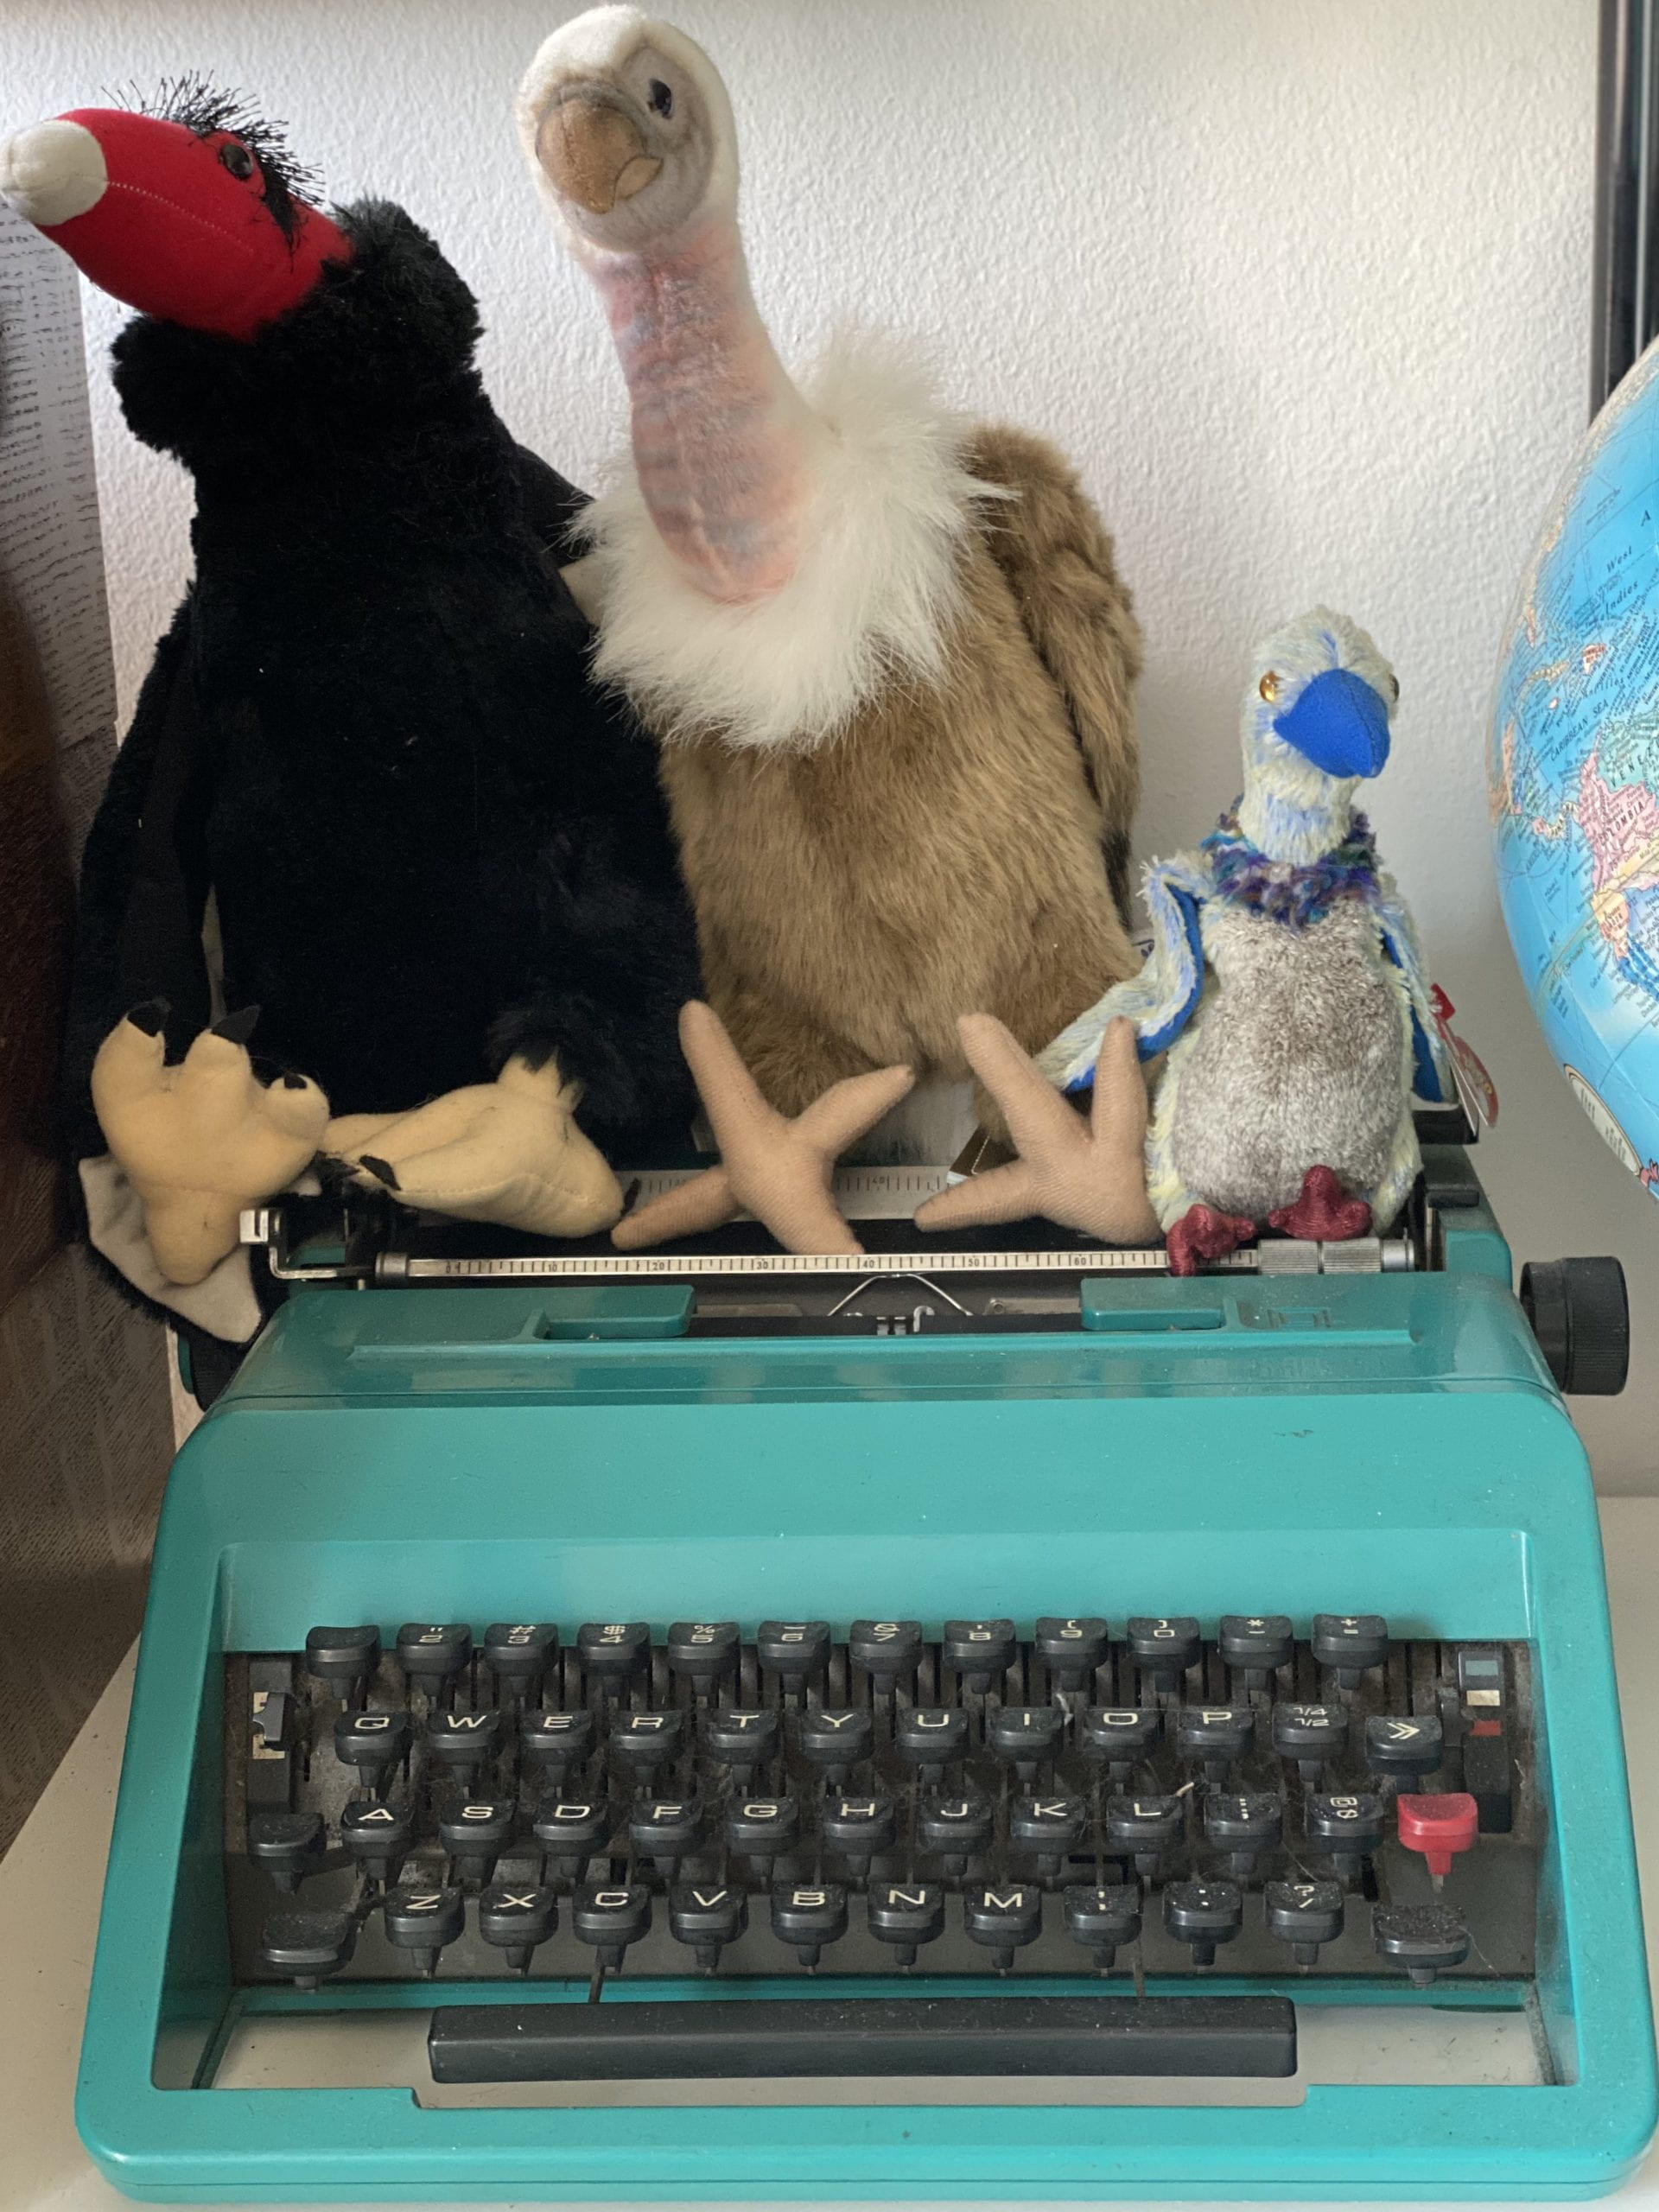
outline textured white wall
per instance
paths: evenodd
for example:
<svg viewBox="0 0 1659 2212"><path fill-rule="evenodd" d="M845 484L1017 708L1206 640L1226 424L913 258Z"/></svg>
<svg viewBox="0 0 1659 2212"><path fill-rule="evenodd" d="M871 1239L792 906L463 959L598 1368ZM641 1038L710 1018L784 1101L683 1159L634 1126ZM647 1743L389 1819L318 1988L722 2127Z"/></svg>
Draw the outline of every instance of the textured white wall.
<svg viewBox="0 0 1659 2212"><path fill-rule="evenodd" d="M1617 1249L1627 1262L1644 1347L1659 1318L1659 1219L1583 1121L1535 1036L1503 935L1488 855L1481 721L1505 607L1546 501L1584 423L1589 297L1595 0L676 0L676 19L709 46L731 85L744 146L747 224L758 296L789 359L849 313L918 333L961 403L1048 432L1075 456L1113 528L1147 627L1145 852L1191 842L1234 790L1236 695L1248 644L1263 626L1321 598L1352 611L1395 658L1403 685L1397 750L1373 810L1440 976L1498 1081L1504 1115L1480 1162L1520 1255ZM489 385L514 429L578 480L591 480L621 424L621 387L593 297L552 249L512 141L506 104L524 60L566 10L555 0L289 0L278 9L217 0L11 0L0 22L6 114L17 123L188 67L240 84L283 116L337 197L390 194L432 228L484 302ZM118 657L128 701L185 570L184 483L128 437L94 369ZM1625 1398L1579 1408L1605 1487L1656 1486L1659 1362L1643 1348ZM94 365L119 317L88 296Z"/></svg>

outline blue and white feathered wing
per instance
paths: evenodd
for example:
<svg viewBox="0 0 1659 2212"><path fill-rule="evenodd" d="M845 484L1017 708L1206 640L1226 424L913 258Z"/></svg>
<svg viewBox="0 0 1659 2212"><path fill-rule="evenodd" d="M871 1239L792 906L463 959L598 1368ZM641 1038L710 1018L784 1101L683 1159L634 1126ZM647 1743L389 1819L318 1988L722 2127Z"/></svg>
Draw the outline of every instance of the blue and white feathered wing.
<svg viewBox="0 0 1659 2212"><path fill-rule="evenodd" d="M1400 973L1410 1008L1414 1063L1413 1088L1417 1096L1429 1102L1450 1103L1458 1097L1456 1080L1434 1010L1410 913L1390 878L1382 874L1378 880L1377 918L1387 957Z"/></svg>
<svg viewBox="0 0 1659 2212"><path fill-rule="evenodd" d="M1153 931L1153 948L1139 974L1112 988L1072 1022L1036 1057L1039 1068L1058 1087L1072 1091L1090 1086L1101 1042L1109 1021L1122 1016L1135 1022L1142 1060L1163 1052L1184 1028L1198 1002L1203 984L1204 962L1199 928L1199 910L1214 888L1211 875L1202 854L1187 852L1148 868L1143 888Z"/></svg>

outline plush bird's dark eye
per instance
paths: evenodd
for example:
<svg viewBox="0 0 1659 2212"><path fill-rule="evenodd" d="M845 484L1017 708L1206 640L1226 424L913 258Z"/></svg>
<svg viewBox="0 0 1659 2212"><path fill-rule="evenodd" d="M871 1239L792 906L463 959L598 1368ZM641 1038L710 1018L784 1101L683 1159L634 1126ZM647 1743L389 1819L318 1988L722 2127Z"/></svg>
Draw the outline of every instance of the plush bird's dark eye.
<svg viewBox="0 0 1659 2212"><path fill-rule="evenodd" d="M1400 686L1397 676L1391 674L1389 679L1393 700L1397 702L1400 696Z"/></svg>
<svg viewBox="0 0 1659 2212"><path fill-rule="evenodd" d="M659 115L665 118L672 115L673 105L673 94L671 87L662 80L652 79L648 84L648 105Z"/></svg>
<svg viewBox="0 0 1659 2212"><path fill-rule="evenodd" d="M245 181L252 175L254 168L253 158L246 148L236 141L226 141L219 149L219 158L222 166L234 177Z"/></svg>

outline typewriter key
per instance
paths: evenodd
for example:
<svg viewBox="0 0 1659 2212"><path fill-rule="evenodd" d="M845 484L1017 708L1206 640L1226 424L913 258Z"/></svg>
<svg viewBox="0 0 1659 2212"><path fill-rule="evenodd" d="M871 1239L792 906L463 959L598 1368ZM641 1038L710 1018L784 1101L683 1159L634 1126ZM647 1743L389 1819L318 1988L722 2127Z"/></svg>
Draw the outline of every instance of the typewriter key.
<svg viewBox="0 0 1659 2212"><path fill-rule="evenodd" d="M1407 1972L1414 1986L1426 1987L1432 1984L1437 1974L1461 1965L1468 1955L1471 1941L1462 1915L1448 1906L1437 1904L1378 1908L1373 1915L1373 1937L1380 1957Z"/></svg>
<svg viewBox="0 0 1659 2212"><path fill-rule="evenodd" d="M1364 1727L1364 1752L1367 1766L1373 1774L1390 1779L1420 1778L1437 1771L1444 1761L1443 1728L1438 1715L1373 1715L1367 1718Z"/></svg>
<svg viewBox="0 0 1659 2212"><path fill-rule="evenodd" d="M797 1692L806 1681L820 1675L828 1661L831 1644L830 1624L822 1621L801 1622L767 1621L760 1623L756 1637L756 1656L761 1668L778 1675L785 1688Z"/></svg>
<svg viewBox="0 0 1659 2212"><path fill-rule="evenodd" d="M366 1625L352 1627L313 1627L307 1634L305 1648L306 1670L345 1700L372 1681L379 1664L381 1645L378 1627Z"/></svg>
<svg viewBox="0 0 1659 2212"><path fill-rule="evenodd" d="M611 1690L619 1690L649 1662L651 1643L649 1624L642 1622L626 1623L585 1623L578 1629L578 1650L588 1680Z"/></svg>
<svg viewBox="0 0 1659 2212"><path fill-rule="evenodd" d="M1340 1758L1347 1746L1349 1708L1338 1704L1281 1703L1274 1705L1271 1723L1271 1746L1277 1756L1294 1760L1305 1784L1317 1782L1323 1764Z"/></svg>
<svg viewBox="0 0 1659 2212"><path fill-rule="evenodd" d="M1319 1665L1334 1671L1338 1688L1351 1689L1358 1686L1363 1673L1386 1662L1389 1638L1387 1621L1378 1615L1345 1616L1319 1614L1313 1617L1310 1641L1313 1658Z"/></svg>
<svg viewBox="0 0 1659 2212"><path fill-rule="evenodd" d="M1175 1940L1190 1947L1195 1966L1206 1967L1213 1964L1217 1947L1235 1940L1241 1931L1243 1921L1243 1895L1235 1883L1227 1880L1194 1880L1173 1884L1165 1893L1164 1917L1166 1931Z"/></svg>
<svg viewBox="0 0 1659 2212"><path fill-rule="evenodd" d="M587 1885L578 1893L572 1908L571 1928L579 1941L594 1948L598 1965L610 1972L620 1969L627 1947L642 1938L651 1928L652 1895L644 1885L601 1883Z"/></svg>
<svg viewBox="0 0 1659 2212"><path fill-rule="evenodd" d="M444 1773L467 1782L493 1759L500 1733L501 1716L494 1708L473 1713L436 1712L429 1716L423 1735L428 1755Z"/></svg>
<svg viewBox="0 0 1659 2212"><path fill-rule="evenodd" d="M919 1947L938 1938L944 1930L944 1892L938 1885L918 1883L880 1885L869 1892L867 1909L870 1934L893 1948L896 1962L904 1967L914 1965Z"/></svg>
<svg viewBox="0 0 1659 2212"><path fill-rule="evenodd" d="M1282 1838L1284 1803L1277 1792L1237 1792L1208 1791L1204 1798L1203 1818L1205 1838L1211 1846L1226 1853L1230 1873L1240 1881L1250 1879L1262 1857L1277 1847Z"/></svg>
<svg viewBox="0 0 1659 2212"><path fill-rule="evenodd" d="M648 1782L678 1754L684 1718L677 1709L663 1712L630 1713L617 1715L612 1721L608 1741L610 1759L629 1779Z"/></svg>
<svg viewBox="0 0 1659 2212"><path fill-rule="evenodd" d="M505 1690L527 1702L537 1694L548 1669L558 1656L560 1634L556 1624L496 1623L486 1628L482 1646L483 1657L497 1684L498 1694Z"/></svg>
<svg viewBox="0 0 1659 2212"><path fill-rule="evenodd" d="M1097 1968L1103 1972L1113 1965L1117 1950L1138 1939L1142 1926L1139 1890L1125 1883L1093 1886L1069 1886L1064 1893L1064 1914L1067 1935L1090 1950Z"/></svg>
<svg viewBox="0 0 1659 2212"><path fill-rule="evenodd" d="M681 1859L698 1847L703 1835L703 1808L693 1800L637 1799L629 1817L628 1834L631 1848L671 1880Z"/></svg>
<svg viewBox="0 0 1659 2212"><path fill-rule="evenodd" d="M530 1885L501 1882L484 1890L476 1903L478 1934L483 1942L503 1951L508 1969L523 1974L528 1972L535 1948L549 1939L557 1928L557 1895L552 1889Z"/></svg>
<svg viewBox="0 0 1659 2212"><path fill-rule="evenodd" d="M1112 1782L1128 1781L1135 1766L1151 1754L1158 1741L1163 1718L1159 1708L1090 1708L1084 1713L1078 1734L1084 1758L1092 1765L1104 1765Z"/></svg>
<svg viewBox="0 0 1659 2212"><path fill-rule="evenodd" d="M734 1622L709 1623L678 1622L669 1627L666 1646L667 1662L671 1672L690 1681L696 1693L709 1695L721 1681L736 1675L741 1652L740 1624Z"/></svg>
<svg viewBox="0 0 1659 2212"><path fill-rule="evenodd" d="M452 1886L406 1885L387 1892L383 1906L385 1931L392 1944L408 1952L419 1974L429 1979L435 1974L442 1949L459 1938L464 1928L464 1905L461 1891Z"/></svg>
<svg viewBox="0 0 1659 2212"><path fill-rule="evenodd" d="M591 1751L594 1736L594 1715L588 1709L572 1712L525 1711L519 1718L519 1738L522 1758L528 1770L537 1776L559 1780L584 1764Z"/></svg>
<svg viewBox="0 0 1659 2212"><path fill-rule="evenodd" d="M771 1902L771 1926L773 1936L792 1947L801 1965L810 1969L817 1967L823 1948L846 1935L849 1923L847 1896L844 1887L834 1883L798 1885L780 1884L772 1889Z"/></svg>
<svg viewBox="0 0 1659 2212"><path fill-rule="evenodd" d="M245 1831L248 1859L265 1870L279 1890L291 1894L321 1860L324 1846L323 1817L316 1812L283 1813L257 1812L249 1816Z"/></svg>
<svg viewBox="0 0 1659 2212"><path fill-rule="evenodd" d="M1176 1751L1185 1760L1200 1764L1205 1780L1215 1784L1225 1782L1235 1762L1249 1749L1255 1738L1255 1709L1247 1705L1185 1706L1179 1709L1172 1726Z"/></svg>
<svg viewBox="0 0 1659 2212"><path fill-rule="evenodd" d="M1060 1706L1050 1705L1034 1707L998 1707L987 1716L986 1737L988 1748L998 1757L1012 1763L1020 1780L1033 1780L1042 1765L1058 1755L1063 1745L1066 1714Z"/></svg>
<svg viewBox="0 0 1659 2212"><path fill-rule="evenodd" d="M999 1971L1007 1972L1013 1967L1016 1950L1035 1941L1042 1931L1042 1892L1034 1884L1005 1883L982 1885L969 1889L964 1898L964 1925L969 1939L992 1950L992 1962Z"/></svg>
<svg viewBox="0 0 1659 2212"><path fill-rule="evenodd" d="M282 1912L265 1921L259 1944L261 1961L277 1973L291 1978L301 1991L314 1991L321 1979L341 1970L353 1955L357 1924L349 1912L332 1910Z"/></svg>
<svg viewBox="0 0 1659 2212"><path fill-rule="evenodd" d="M849 1656L855 1665L867 1670L877 1689L891 1690L899 1681L912 1678L922 1652L922 1636L919 1624L913 1621L859 1621L853 1622L849 1636Z"/></svg>
<svg viewBox="0 0 1659 2212"><path fill-rule="evenodd" d="M1198 1662L1201 1649L1199 1623L1192 1617L1132 1617L1127 1624L1130 1655L1141 1673L1156 1689L1166 1692L1177 1688L1180 1676Z"/></svg>
<svg viewBox="0 0 1659 2212"><path fill-rule="evenodd" d="M388 1787L393 1772L403 1762L408 1747L410 1731L406 1713L359 1711L340 1715L334 1723L334 1741L335 1754L340 1764L354 1767L365 1788L380 1795Z"/></svg>
<svg viewBox="0 0 1659 2212"><path fill-rule="evenodd" d="M1344 1913L1344 1891L1337 1881L1289 1882L1277 1881L1268 1884L1264 1895L1266 1923L1269 1935L1290 1945L1295 1963L1307 1967L1316 1964L1321 1945L1336 1940L1343 1930Z"/></svg>
<svg viewBox="0 0 1659 2212"><path fill-rule="evenodd" d="M958 1878L965 1872L970 1856L989 1852L995 1838L995 1815L989 1802L976 1794L956 1797L940 1795L924 1796L918 1814L918 1835L922 1849L939 1854L944 1873Z"/></svg>
<svg viewBox="0 0 1659 2212"><path fill-rule="evenodd" d="M756 1768L773 1757L779 1743L779 1715L775 1710L707 1709L701 1717L700 1730L703 1748L711 1759L730 1769L740 1785L745 1784Z"/></svg>
<svg viewBox="0 0 1659 2212"><path fill-rule="evenodd" d="M1095 1618L1043 1617L1035 1622L1033 1647L1047 1669L1054 1686L1065 1692L1083 1691L1090 1686L1094 1674L1106 1661L1109 1646L1107 1621Z"/></svg>
<svg viewBox="0 0 1659 2212"><path fill-rule="evenodd" d="M1294 1655L1294 1627L1290 1618L1283 1616L1223 1616L1218 1625L1218 1650L1224 1664L1243 1673L1247 1690L1264 1688L1272 1674L1288 1665Z"/></svg>
<svg viewBox="0 0 1659 2212"><path fill-rule="evenodd" d="M1062 1860L1083 1843L1087 1812L1082 1801L1070 1796L1031 1794L1017 1799L1009 1809L1009 1836L1012 1847L1032 1859L1037 1874L1048 1879L1059 1872Z"/></svg>
<svg viewBox="0 0 1659 2212"><path fill-rule="evenodd" d="M712 1881L677 1884L670 1897L670 1932L676 1941L692 1948L699 1967L707 1974L715 1972L721 1948L737 1941L747 1927L747 1902L745 1891Z"/></svg>
<svg viewBox="0 0 1659 2212"><path fill-rule="evenodd" d="M823 1840L846 1858L855 1872L861 1875L868 1871L873 1854L893 1848L896 1829L894 1807L887 1796L831 1799L823 1806L819 1825Z"/></svg>
<svg viewBox="0 0 1659 2212"><path fill-rule="evenodd" d="M409 1622L399 1628L396 1647L397 1662L406 1675L411 1688L435 1703L452 1694L455 1682L470 1662L473 1649L470 1629L464 1624L426 1624Z"/></svg>
<svg viewBox="0 0 1659 2212"><path fill-rule="evenodd" d="M340 1815L340 1840L355 1864L369 1879L385 1886L394 1883L412 1841L412 1821L408 1809L378 1800L355 1800L346 1805Z"/></svg>
<svg viewBox="0 0 1659 2212"><path fill-rule="evenodd" d="M456 1875L463 1882L482 1884L489 1881L498 1858L508 1848L517 1821L516 1800L460 1801L449 1807L440 1818L438 1832L441 1847L454 1861Z"/></svg>
<svg viewBox="0 0 1659 2212"><path fill-rule="evenodd" d="M852 1769L870 1757L874 1742L873 1718L868 1709L811 1708L800 1714L798 1740L802 1757L814 1765L822 1768L831 1783L843 1781Z"/></svg>
<svg viewBox="0 0 1659 2212"><path fill-rule="evenodd" d="M972 1621L955 1620L944 1623L941 1649L942 1662L959 1674L966 1688L982 1693L998 1682L1014 1662L1017 1649L1014 1624L1010 1618Z"/></svg>
<svg viewBox="0 0 1659 2212"><path fill-rule="evenodd" d="M901 1708L893 1716L893 1745L899 1758L925 1775L938 1776L946 1765L963 1756L968 1747L969 1713L960 1707Z"/></svg>

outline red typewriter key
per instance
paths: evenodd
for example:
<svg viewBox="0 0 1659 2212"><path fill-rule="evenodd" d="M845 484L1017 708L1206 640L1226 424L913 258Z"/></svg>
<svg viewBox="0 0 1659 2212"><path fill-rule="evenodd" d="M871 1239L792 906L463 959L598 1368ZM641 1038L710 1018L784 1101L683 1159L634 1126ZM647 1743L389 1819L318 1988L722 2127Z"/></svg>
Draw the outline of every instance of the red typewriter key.
<svg viewBox="0 0 1659 2212"><path fill-rule="evenodd" d="M1475 1846L1478 1831L1478 1807L1473 1796L1465 1792L1428 1795L1402 1794L1396 1798L1399 1840L1403 1847L1423 1854L1430 1874L1438 1885L1450 1872L1454 1857Z"/></svg>

